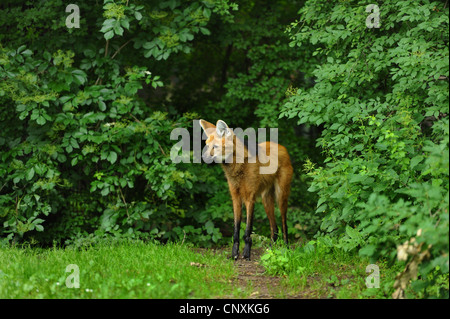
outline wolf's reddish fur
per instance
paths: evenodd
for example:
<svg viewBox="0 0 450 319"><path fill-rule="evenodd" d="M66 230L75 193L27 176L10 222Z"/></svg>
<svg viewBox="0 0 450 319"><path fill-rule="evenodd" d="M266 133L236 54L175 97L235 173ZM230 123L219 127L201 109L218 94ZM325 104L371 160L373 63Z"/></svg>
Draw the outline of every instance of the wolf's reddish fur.
<svg viewBox="0 0 450 319"><path fill-rule="evenodd" d="M211 158L217 155L219 149L223 152L219 154L226 154L226 149L233 149L233 159L227 161L223 160L221 165L225 173L233 203L234 217L234 243L232 253L232 257L236 259L239 254L239 235L242 212L242 205L246 206L247 216L246 230L244 237L245 245L243 254L245 258L250 259L251 245L251 237L255 200L261 195L264 207L270 223L271 237L274 242L277 238L277 226L274 212L275 208L275 202L277 202L281 215L283 238L287 244L287 227L286 220L287 206L293 170L287 150L284 146L271 142L266 142L258 144L260 152L253 164L250 159L252 155L246 147L241 148L237 147L241 142L233 133L224 122L218 121L217 126L221 122L221 127L227 134L219 134L221 130L216 130L216 126L201 119L200 124L208 137L206 151L204 155ZM269 165L267 158L271 161L278 160L278 165L274 173L268 174L261 174L260 168ZM238 153L243 148L243 154ZM260 159L265 156L265 160Z"/></svg>

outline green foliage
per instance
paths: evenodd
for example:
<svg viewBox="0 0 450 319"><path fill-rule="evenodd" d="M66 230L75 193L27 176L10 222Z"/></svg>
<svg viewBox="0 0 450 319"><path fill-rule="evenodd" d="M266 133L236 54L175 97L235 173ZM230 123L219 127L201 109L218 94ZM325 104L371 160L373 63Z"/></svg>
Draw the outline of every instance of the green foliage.
<svg viewBox="0 0 450 319"><path fill-rule="evenodd" d="M393 285L397 272L401 269L401 265L389 265L384 262L377 262L380 274L379 288L370 288L366 286L366 279L368 275L366 268L370 263L366 257L360 257L354 252L346 251L338 239L328 236L323 236L308 242L302 246L289 249L282 245L277 245L267 250L261 257L261 262L268 274L283 276L287 289L293 292L301 292L305 297L314 298L341 298L345 299L368 298L390 298L394 290Z"/></svg>
<svg viewBox="0 0 450 319"><path fill-rule="evenodd" d="M32 15L37 16L43 28L47 27L43 14L61 21L45 34L36 29L38 41L31 41L19 32L2 35L0 51L0 103L4 106L0 113L2 133L0 140L1 153L0 170L1 238L15 242L30 236L42 244L48 244L54 240L70 242L94 232L99 238L107 234L118 236L133 234L138 237L148 233L159 239L182 238L179 229L192 223L191 204L191 192L197 177L186 167L172 163L169 156L172 142L168 137L174 127L189 127L196 114L172 118L161 108L153 108L138 93L150 86L155 90L164 85L161 77L149 71L156 60L165 59L181 50L187 54L195 33L208 34L207 24L213 11L225 15L234 6L225 1L217 2L192 2L187 5L175 0L144 4L108 0L101 5L80 4L82 15L80 30L70 29L71 35L67 37L63 17L64 7L60 1L36 2L36 9L28 11L22 7L25 2L15 2L2 10L2 15L10 17L2 23L2 28L13 27L23 31L33 25ZM210 220L203 226L193 225L193 232L218 242L222 235ZM176 37L178 43L169 43ZM150 48L150 43L156 43L155 47ZM20 16L23 9L26 17ZM57 16L51 10L59 11Z"/></svg>
<svg viewBox="0 0 450 319"><path fill-rule="evenodd" d="M299 124L321 125L325 128L317 142L326 156L324 167L309 166L306 170L312 181L309 190L319 195L316 212L324 214L320 231L341 238L341 246L348 250L359 249L359 253L374 260L383 257L393 261L397 254L397 247L412 237L422 244L422 251L429 249L430 257L420 264L420 275L423 279L433 270L438 269L442 273L448 273L449 148L448 109L449 90L448 9L442 2L418 1L387 1L380 5L381 28L367 28L365 24L367 1L353 1L337 4L320 0L308 1L300 11L301 18L288 28L292 48L309 49L311 70L307 75L315 80L313 88L300 87L284 106L281 117L296 118Z"/></svg>
<svg viewBox="0 0 450 319"><path fill-rule="evenodd" d="M366 27L368 1L256 1L202 0L189 1L169 0L136 1L112 0L80 4L80 28L67 28L64 1L6 1L0 8L0 48L0 239L3 244L27 241L49 246L53 241L75 245L100 241L108 237L143 238L188 241L207 247L227 243L232 232L232 208L225 179L219 166L172 162L169 156L173 142L169 137L174 127L192 129L193 119L224 119L233 127L278 127L278 141L288 149L294 168L288 222L290 239L331 241L342 252L393 264L405 242L415 241L402 266L420 259L418 279L413 284L415 296L444 295L436 284L448 276L449 142L449 94L448 7L445 1L384 1L380 7L380 28ZM268 235L268 223L261 203L256 204L254 229L257 234ZM279 269L289 269L291 253L287 260L274 256Z"/></svg>

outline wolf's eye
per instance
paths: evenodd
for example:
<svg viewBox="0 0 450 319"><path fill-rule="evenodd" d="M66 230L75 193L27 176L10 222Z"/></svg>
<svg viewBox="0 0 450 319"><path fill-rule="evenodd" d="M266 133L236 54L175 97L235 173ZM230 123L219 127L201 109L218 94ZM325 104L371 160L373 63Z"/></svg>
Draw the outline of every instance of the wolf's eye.
<svg viewBox="0 0 450 319"><path fill-rule="evenodd" d="M213 148L216 149L218 148L218 145L214 145Z"/></svg>

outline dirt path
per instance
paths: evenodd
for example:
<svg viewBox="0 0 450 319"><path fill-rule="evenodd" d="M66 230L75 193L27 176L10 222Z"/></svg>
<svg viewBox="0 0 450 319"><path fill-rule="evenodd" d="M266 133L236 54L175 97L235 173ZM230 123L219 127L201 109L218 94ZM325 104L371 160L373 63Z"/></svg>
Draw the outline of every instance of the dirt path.
<svg viewBox="0 0 450 319"><path fill-rule="evenodd" d="M252 254L250 262L241 257L235 261L235 266L237 269L237 275L235 279L236 284L244 291L251 291L247 298L254 299L298 299L311 298L311 292L308 288L304 291L295 291L286 287L283 283L283 278L278 276L271 276L265 273L265 268L261 265L260 260L261 256L264 252L265 248L260 247L256 248L252 248Z"/></svg>
<svg viewBox="0 0 450 319"><path fill-rule="evenodd" d="M280 277L271 276L264 274L265 270L263 266L260 263L260 257L264 252L263 248L252 249L252 254L250 262L241 258L235 261L235 265L237 268L238 274L235 280L240 287L244 290L250 290L252 291L249 298L256 299L289 298L283 288Z"/></svg>
<svg viewBox="0 0 450 319"><path fill-rule="evenodd" d="M242 258L242 253L240 256L234 263L237 271L237 275L232 280L235 287L240 287L243 292L247 292L244 298L255 299L299 299L310 298L311 291L293 291L292 289L288 289L282 282L283 278L279 276L272 276L265 273L265 269L261 264L260 259L266 249L262 247L253 247L251 254L251 260L249 261ZM230 258L230 252L228 247L226 248L211 249L215 254L223 254ZM197 252L201 253L206 250L211 250L203 248L197 248ZM222 296L218 298L237 298L233 295Z"/></svg>

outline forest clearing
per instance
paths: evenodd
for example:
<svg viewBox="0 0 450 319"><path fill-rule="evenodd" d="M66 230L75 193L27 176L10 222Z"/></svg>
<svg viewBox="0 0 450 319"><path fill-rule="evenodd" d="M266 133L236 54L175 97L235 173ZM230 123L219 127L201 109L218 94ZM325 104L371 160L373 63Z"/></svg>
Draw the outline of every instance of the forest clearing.
<svg viewBox="0 0 450 319"><path fill-rule="evenodd" d="M392 1L264 0L109 0L75 1L47 0L27 1L5 0L0 6L0 299L266 299L447 299L449 293L449 0Z"/></svg>

